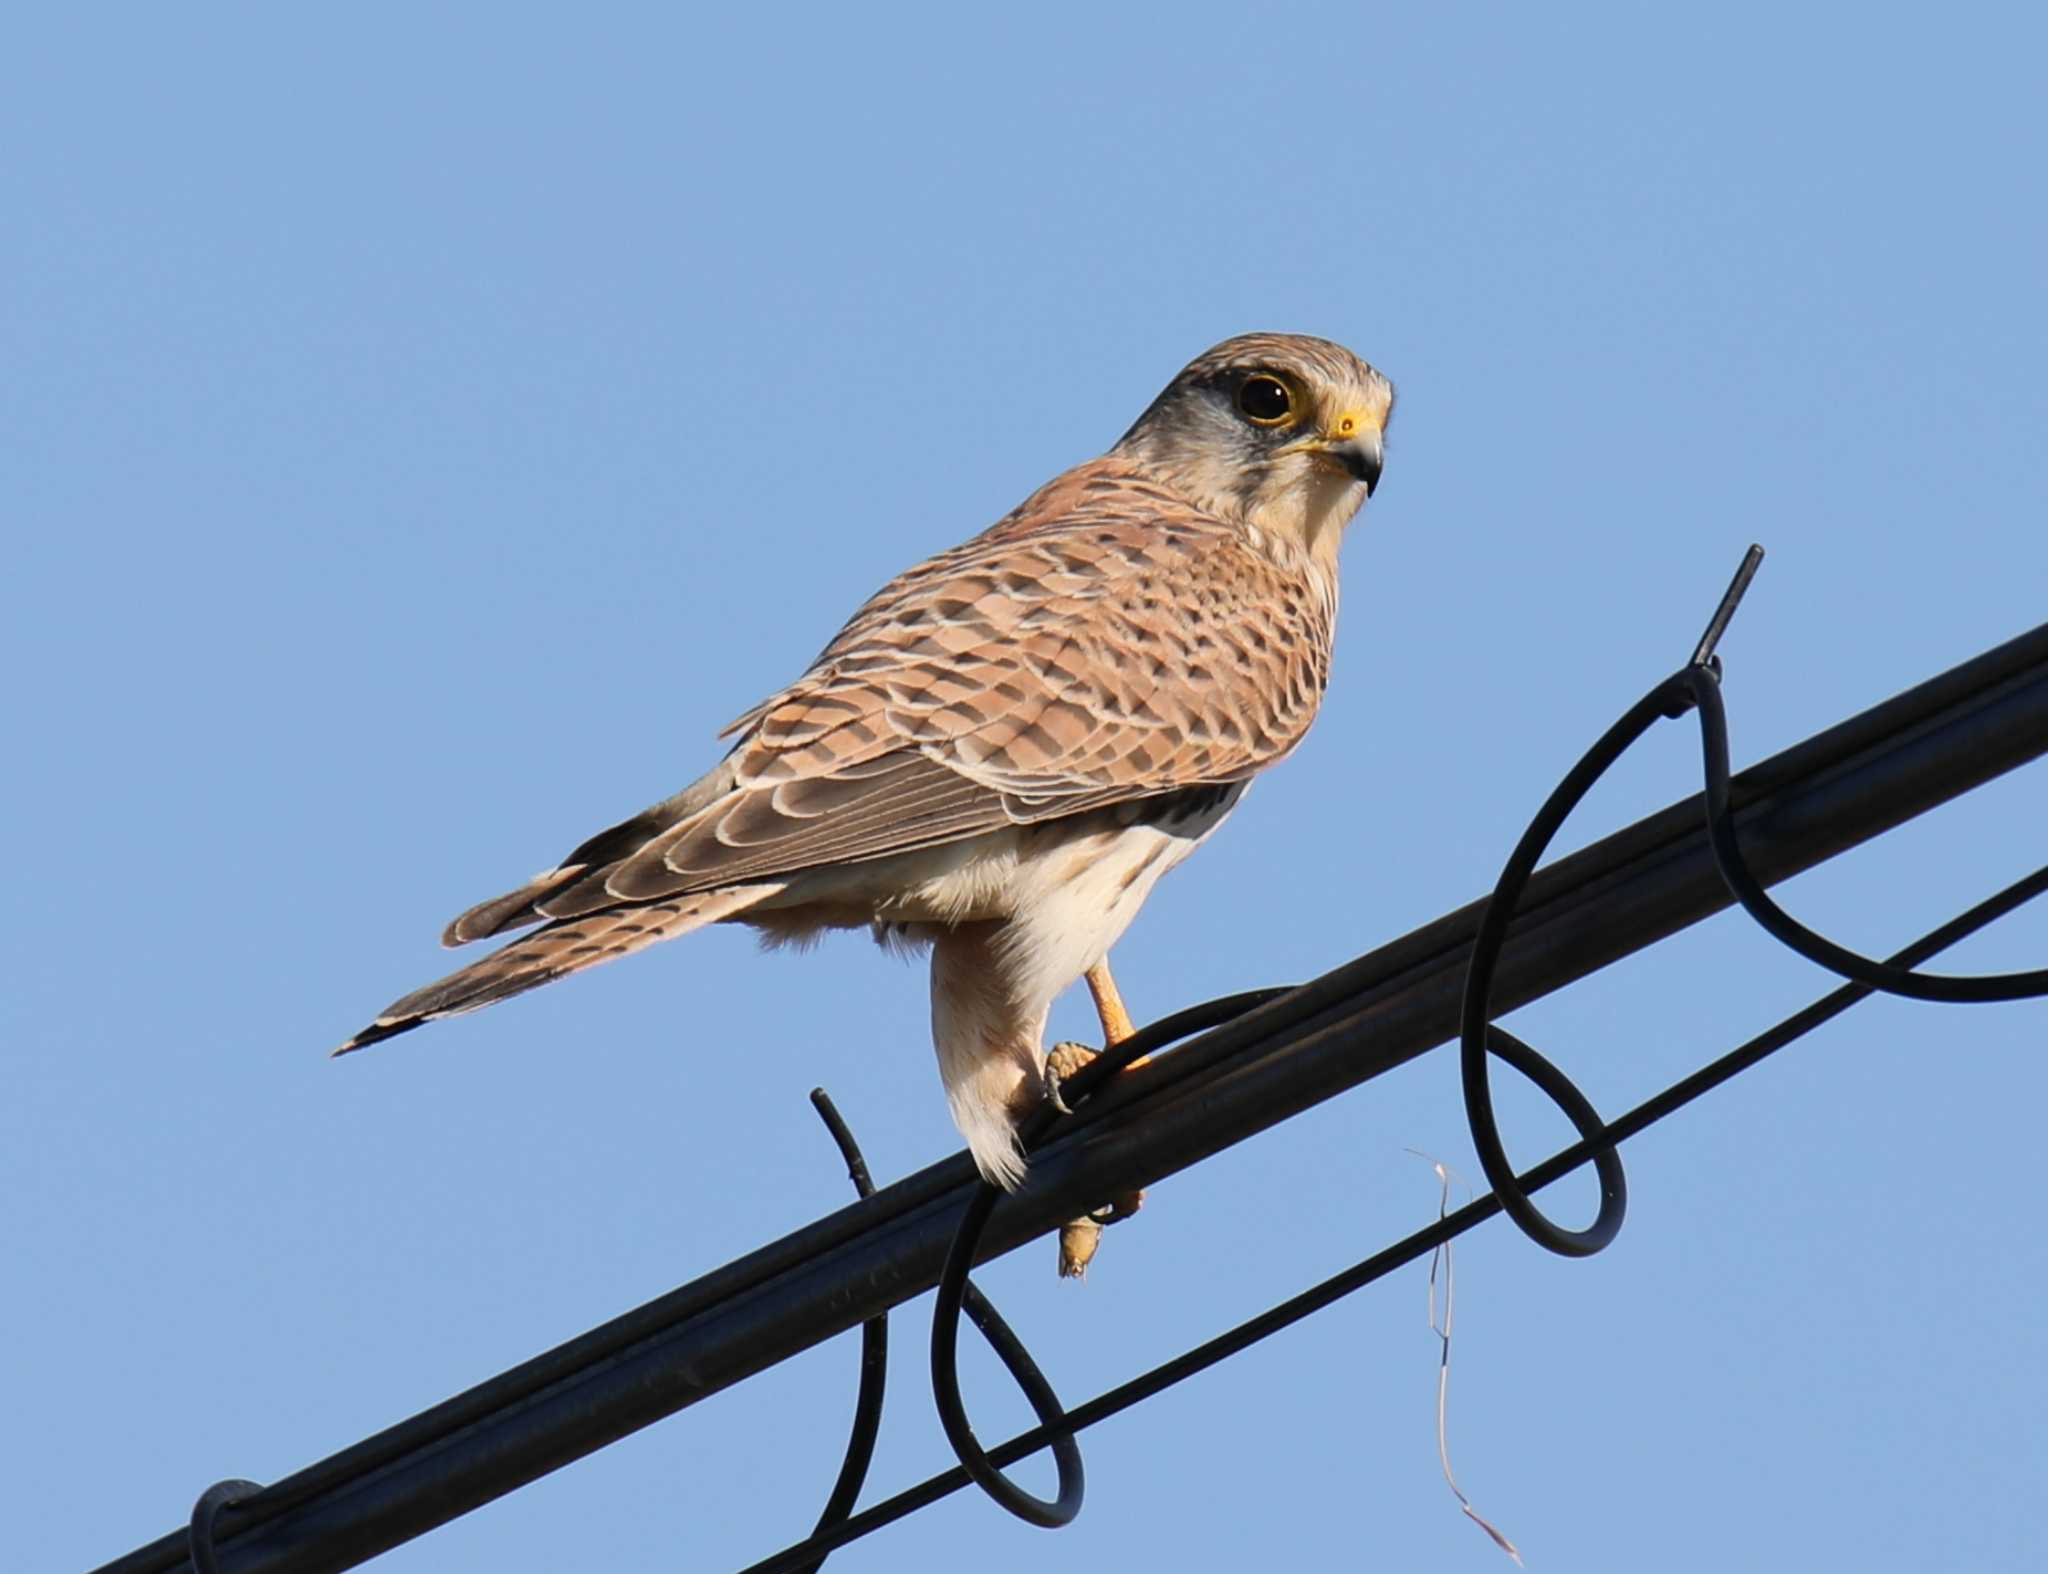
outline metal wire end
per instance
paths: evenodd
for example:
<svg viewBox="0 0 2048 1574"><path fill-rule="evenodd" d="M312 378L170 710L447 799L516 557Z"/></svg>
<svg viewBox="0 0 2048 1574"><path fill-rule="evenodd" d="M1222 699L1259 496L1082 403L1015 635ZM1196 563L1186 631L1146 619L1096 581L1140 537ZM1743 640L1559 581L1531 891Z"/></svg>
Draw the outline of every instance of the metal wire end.
<svg viewBox="0 0 2048 1574"><path fill-rule="evenodd" d="M1765 556L1764 548L1757 544L1751 544L1700 639L1688 665L1694 667L1707 667L1718 675L1720 670L1716 648L1741 603Z"/></svg>

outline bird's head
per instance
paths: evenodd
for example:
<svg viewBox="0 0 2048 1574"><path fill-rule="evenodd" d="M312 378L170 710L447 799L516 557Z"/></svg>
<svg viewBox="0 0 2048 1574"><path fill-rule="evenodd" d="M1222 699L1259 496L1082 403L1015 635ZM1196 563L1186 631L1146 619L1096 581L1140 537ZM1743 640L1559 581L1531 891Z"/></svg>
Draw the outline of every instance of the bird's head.
<svg viewBox="0 0 2048 1574"><path fill-rule="evenodd" d="M1112 450L1218 517L1292 540L1319 558L1333 558L1343 529L1376 486L1383 462L1383 434L1394 403L1394 388L1380 372L1337 343L1310 336L1262 333L1229 338L1187 365Z"/></svg>

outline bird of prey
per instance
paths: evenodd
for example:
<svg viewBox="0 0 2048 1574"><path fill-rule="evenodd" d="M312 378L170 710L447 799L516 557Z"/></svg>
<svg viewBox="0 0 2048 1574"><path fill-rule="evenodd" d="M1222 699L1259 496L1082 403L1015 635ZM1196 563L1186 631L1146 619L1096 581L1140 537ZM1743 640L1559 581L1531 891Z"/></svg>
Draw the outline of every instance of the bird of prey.
<svg viewBox="0 0 2048 1574"><path fill-rule="evenodd" d="M780 942L839 928L869 928L885 945L930 948L933 1037L950 1110L983 1176L1013 1188L1026 1171L1015 1128L1043 1097L1045 1024L1053 999L1085 975L1110 1043L1131 1033L1106 958L1158 880L1216 830L1256 775L1302 742L1326 689L1337 605L1339 540L1378 480L1393 388L1380 373L1340 345L1313 337L1260 333L1229 339L1188 364L1107 453L1055 477L987 531L900 574L868 600L798 679L733 722L731 752L691 786L579 845L560 865L454 919L443 938L451 946L530 928L503 948L393 1003L337 1054L491 1003L714 922L745 922Z"/></svg>

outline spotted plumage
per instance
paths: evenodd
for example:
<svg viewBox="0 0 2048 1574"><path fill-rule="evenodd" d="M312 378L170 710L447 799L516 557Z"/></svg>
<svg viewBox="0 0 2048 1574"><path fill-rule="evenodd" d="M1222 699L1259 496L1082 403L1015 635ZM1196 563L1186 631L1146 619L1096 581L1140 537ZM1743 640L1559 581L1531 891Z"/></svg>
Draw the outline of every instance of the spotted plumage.
<svg viewBox="0 0 2048 1574"><path fill-rule="evenodd" d="M1341 532L1374 485L1393 390L1375 370L1329 341L1264 333L1227 341L1185 368L1110 452L1058 476L986 532L903 573L864 604L799 679L731 724L732 751L693 786L586 841L551 871L454 919L443 938L450 945L532 928L495 953L396 1002L341 1048L350 1051L440 1017L471 1010L714 921L744 921L778 941L867 926L888 943L931 947L934 1036L952 1111L984 1173L1012 1186L1023 1174L1013 1124L1039 1097L1045 1019L1053 998L1083 973L1095 974L1155 883L1220 824L1253 776L1296 748L1313 720L1328 680Z"/></svg>

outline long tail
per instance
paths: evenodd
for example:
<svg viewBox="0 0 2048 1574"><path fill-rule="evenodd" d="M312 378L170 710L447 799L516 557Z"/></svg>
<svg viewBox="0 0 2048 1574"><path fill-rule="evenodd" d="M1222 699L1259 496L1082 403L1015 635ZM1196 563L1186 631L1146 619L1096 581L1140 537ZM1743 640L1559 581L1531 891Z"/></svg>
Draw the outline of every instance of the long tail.
<svg viewBox="0 0 2048 1574"><path fill-rule="evenodd" d="M648 904L607 910L551 924L391 1004L370 1024L332 1052L339 1056L440 1018L471 1011L725 918L778 893L781 885L761 884L693 894Z"/></svg>

